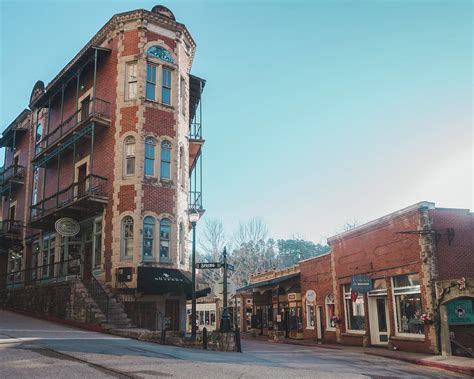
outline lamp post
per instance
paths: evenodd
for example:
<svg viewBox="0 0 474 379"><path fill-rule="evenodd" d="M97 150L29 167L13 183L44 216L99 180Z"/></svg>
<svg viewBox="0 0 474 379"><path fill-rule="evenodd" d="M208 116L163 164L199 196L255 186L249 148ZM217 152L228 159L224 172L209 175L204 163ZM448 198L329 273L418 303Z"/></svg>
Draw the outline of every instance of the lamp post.
<svg viewBox="0 0 474 379"><path fill-rule="evenodd" d="M227 252L226 247L224 247L223 254L224 273L223 286L223 310L221 318L221 331L226 332L230 332L231 330L231 323L230 316L228 312L227 301L228 303L227 292L227 268L228 270L227 261Z"/></svg>
<svg viewBox="0 0 474 379"><path fill-rule="evenodd" d="M189 220L191 224L192 228L192 299L191 322L191 336L192 340L196 340L196 264L195 260L196 256L196 224L200 217L200 214L194 210L189 213Z"/></svg>

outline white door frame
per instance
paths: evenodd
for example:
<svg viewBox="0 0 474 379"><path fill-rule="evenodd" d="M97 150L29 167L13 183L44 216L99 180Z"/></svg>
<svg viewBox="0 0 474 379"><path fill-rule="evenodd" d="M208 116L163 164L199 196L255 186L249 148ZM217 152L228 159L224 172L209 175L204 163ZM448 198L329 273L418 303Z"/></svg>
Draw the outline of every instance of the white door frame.
<svg viewBox="0 0 474 379"><path fill-rule="evenodd" d="M370 335L371 345L387 345L389 340L390 332L390 326L388 309L388 305L387 296L386 295L382 296L368 296L369 319ZM384 299L385 303L385 313L387 329L387 332L380 333L379 329L378 320L377 299ZM380 334L387 334L387 342L380 342Z"/></svg>

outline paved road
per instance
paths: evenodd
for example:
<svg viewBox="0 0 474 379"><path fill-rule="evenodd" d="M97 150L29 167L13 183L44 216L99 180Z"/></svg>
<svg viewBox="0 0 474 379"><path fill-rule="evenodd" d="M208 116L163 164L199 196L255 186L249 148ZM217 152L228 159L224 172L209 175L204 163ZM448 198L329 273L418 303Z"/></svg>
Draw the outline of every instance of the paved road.
<svg viewBox="0 0 474 379"><path fill-rule="evenodd" d="M463 377L440 370L425 368L388 359L315 347L305 347L244 340L243 345L244 353L224 353L165 346L97 333L80 330L0 310L0 378L149 378L153 377L194 378L345 378L442 378Z"/></svg>

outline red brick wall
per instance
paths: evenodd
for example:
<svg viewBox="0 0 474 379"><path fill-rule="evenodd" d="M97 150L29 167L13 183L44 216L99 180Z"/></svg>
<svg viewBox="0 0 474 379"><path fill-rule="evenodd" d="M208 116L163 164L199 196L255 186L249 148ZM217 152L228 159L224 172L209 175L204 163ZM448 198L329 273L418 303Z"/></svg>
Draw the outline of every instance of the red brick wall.
<svg viewBox="0 0 474 379"><path fill-rule="evenodd" d="M147 211L152 211L159 215L163 213L174 214L174 205L175 199L174 197L176 190L172 188L160 187L144 184L143 187L144 194L143 201L144 209Z"/></svg>
<svg viewBox="0 0 474 379"><path fill-rule="evenodd" d="M144 131L147 132L152 132L160 136L168 136L172 138L176 137L176 121L172 112L157 109L150 107L146 107L144 114L145 118Z"/></svg>
<svg viewBox="0 0 474 379"><path fill-rule="evenodd" d="M458 279L462 277L470 278L474 278L474 214L466 210L438 208L430 211L430 216L434 219L433 227L439 234L436 248L438 276L438 280ZM447 233L448 228L454 229L455 235L450 245L449 243Z"/></svg>
<svg viewBox="0 0 474 379"><path fill-rule="evenodd" d="M147 41L161 40L168 46L169 50L175 51L177 45L176 44L175 40L161 35L155 33L150 31L146 31L145 34Z"/></svg>
<svg viewBox="0 0 474 379"><path fill-rule="evenodd" d="M138 110L138 106L131 106L129 107L124 107L120 109L121 117L121 129L120 136L122 136L126 133L132 131L136 131L137 129L138 118L137 114Z"/></svg>
<svg viewBox="0 0 474 379"><path fill-rule="evenodd" d="M304 261L299 263L301 279L301 293L303 300L303 332L304 338L317 338L316 325L314 329L306 329L307 319L305 300L306 292L313 289L316 293L316 299L315 306L323 306L322 332L322 336L325 341L334 342L336 341L336 335L335 331L326 330L327 318L325 303L326 296L333 293L333 287L331 261L331 255L328 254L323 256ZM315 308L315 324L316 322L316 313L319 308Z"/></svg>
<svg viewBox="0 0 474 379"><path fill-rule="evenodd" d="M124 31L124 39L123 41L124 49L122 54L123 56L139 54L139 49L138 45L140 41L139 32L138 30L132 30L128 31Z"/></svg>
<svg viewBox="0 0 474 379"><path fill-rule="evenodd" d="M135 209L135 199L136 193L134 185L122 185L119 192L118 196L119 198L118 211L121 213L126 211L130 211Z"/></svg>

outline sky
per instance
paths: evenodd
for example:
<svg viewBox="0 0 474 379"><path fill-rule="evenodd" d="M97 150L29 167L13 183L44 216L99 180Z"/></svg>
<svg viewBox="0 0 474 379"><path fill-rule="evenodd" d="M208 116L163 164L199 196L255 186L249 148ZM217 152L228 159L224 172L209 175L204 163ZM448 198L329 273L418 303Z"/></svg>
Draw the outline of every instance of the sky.
<svg viewBox="0 0 474 379"><path fill-rule="evenodd" d="M203 95L203 133L206 140L203 158L204 176L203 195L206 218L220 218L230 234L240 222L260 216L268 225L272 238L299 237L319 242L337 232L345 222L366 222L420 201L434 201L438 207L474 208L472 93L472 1L338 1L327 1L165 1L161 3L171 9L179 22L185 23L198 45L192 73L208 80ZM0 1L0 118L2 131L26 107L35 81L49 82L114 14L138 8L151 9L158 2L140 1Z"/></svg>

